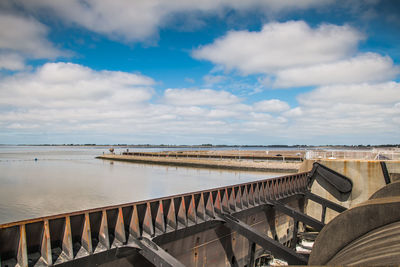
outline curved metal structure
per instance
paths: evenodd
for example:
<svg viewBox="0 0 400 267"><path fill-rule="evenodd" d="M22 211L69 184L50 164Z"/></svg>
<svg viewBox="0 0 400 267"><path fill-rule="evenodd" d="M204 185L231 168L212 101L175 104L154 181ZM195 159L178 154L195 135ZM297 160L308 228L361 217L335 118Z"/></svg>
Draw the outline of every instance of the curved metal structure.
<svg viewBox="0 0 400 267"><path fill-rule="evenodd" d="M376 192L366 201L335 217L319 234L315 242L310 258L309 263L313 265L353 265L364 266L378 265L387 266L398 265L400 261L400 182L396 182L387 185Z"/></svg>

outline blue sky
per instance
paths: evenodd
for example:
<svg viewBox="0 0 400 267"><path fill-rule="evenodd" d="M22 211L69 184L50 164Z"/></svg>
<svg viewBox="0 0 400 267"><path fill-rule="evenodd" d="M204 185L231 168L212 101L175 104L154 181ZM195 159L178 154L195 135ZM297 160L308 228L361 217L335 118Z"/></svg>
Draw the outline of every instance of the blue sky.
<svg viewBox="0 0 400 267"><path fill-rule="evenodd" d="M2 0L0 6L0 143L9 144L71 143L190 144L377 144L400 143L400 5L397 1L362 0L358 1L306 0L261 1L209 0L200 1L160 0L139 1L49 0Z"/></svg>

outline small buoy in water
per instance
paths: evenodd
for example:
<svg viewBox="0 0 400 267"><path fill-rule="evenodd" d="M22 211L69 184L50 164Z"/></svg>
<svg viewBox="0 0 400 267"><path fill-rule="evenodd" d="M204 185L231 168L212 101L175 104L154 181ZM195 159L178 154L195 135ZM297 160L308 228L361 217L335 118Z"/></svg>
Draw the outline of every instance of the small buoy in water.
<svg viewBox="0 0 400 267"><path fill-rule="evenodd" d="M33 160L37 161L39 159L36 158Z"/></svg>

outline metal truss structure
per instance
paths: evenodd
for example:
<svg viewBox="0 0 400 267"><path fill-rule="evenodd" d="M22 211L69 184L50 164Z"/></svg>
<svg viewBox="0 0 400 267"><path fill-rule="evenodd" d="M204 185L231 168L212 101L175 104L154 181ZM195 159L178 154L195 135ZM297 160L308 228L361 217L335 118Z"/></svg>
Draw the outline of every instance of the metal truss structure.
<svg viewBox="0 0 400 267"><path fill-rule="evenodd" d="M314 171L247 183L138 202L69 213L0 225L0 267L17 266L99 266L147 266L151 263L156 266L230 265L235 266L253 266L257 257L266 252L291 264L307 264L307 256L298 253L294 250L297 240L300 222L318 231L324 226L325 212L327 207L341 213L345 208L311 193L310 184L318 172ZM321 220L317 220L305 214L304 209L308 200L321 204L323 212Z"/></svg>

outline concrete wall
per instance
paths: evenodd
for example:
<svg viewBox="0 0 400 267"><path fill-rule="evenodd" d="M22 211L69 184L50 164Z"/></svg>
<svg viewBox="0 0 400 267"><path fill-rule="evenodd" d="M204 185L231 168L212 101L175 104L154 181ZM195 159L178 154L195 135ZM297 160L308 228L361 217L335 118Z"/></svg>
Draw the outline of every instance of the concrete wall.
<svg viewBox="0 0 400 267"><path fill-rule="evenodd" d="M316 182L314 182L311 190L313 193L339 204L348 208L352 207L367 200L373 193L384 186L385 182L380 163L380 161L358 160L330 159L318 160L322 164L346 176L352 180L353 184L353 190L348 201L344 202L339 202ZM320 205L309 200L307 207L307 213L311 216L317 219L320 219L322 210ZM386 161L387 169L393 180L400 171L400 161ZM312 170L312 165L316 160L306 160L300 168L300 172ZM326 223L335 217L337 213L327 208L326 219Z"/></svg>

